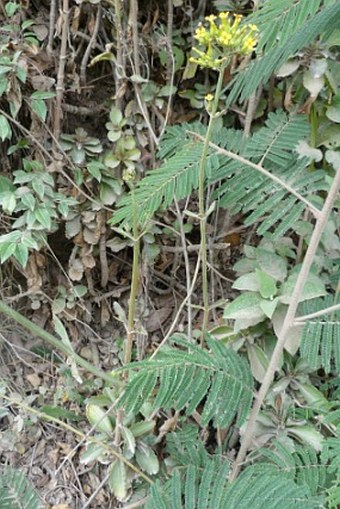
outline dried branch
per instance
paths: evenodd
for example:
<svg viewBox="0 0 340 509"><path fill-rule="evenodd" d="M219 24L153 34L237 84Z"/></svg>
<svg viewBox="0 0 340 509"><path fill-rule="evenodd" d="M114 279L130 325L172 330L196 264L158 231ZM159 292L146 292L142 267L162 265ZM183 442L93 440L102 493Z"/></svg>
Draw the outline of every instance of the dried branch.
<svg viewBox="0 0 340 509"><path fill-rule="evenodd" d="M97 8L95 24L92 35L90 39L87 47L82 59L80 69L80 81L83 86L86 82L86 69L90 55L92 50L95 45L100 25L102 14L102 7L100 3L99 3Z"/></svg>
<svg viewBox="0 0 340 509"><path fill-rule="evenodd" d="M59 64L56 87L56 100L55 104L54 127L54 131L53 129L55 139L59 140L60 135L61 131L62 109L62 104L64 92L64 77L67 55L67 43L69 32L69 0L63 0L63 5L61 14L62 24L61 46L60 49Z"/></svg>

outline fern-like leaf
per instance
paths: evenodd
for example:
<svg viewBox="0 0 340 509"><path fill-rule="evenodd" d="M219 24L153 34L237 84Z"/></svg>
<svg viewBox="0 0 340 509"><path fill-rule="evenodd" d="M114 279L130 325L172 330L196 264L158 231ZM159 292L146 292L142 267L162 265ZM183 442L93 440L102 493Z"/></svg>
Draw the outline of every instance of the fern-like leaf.
<svg viewBox="0 0 340 509"><path fill-rule="evenodd" d="M278 39L281 44L286 44L295 33L310 19L317 13L323 0L299 0L297 3L296 0L272 0L269 2L264 2L261 8L256 11L247 18L247 22L255 23L259 29L260 37L257 50L262 51L265 47L267 50L277 44Z"/></svg>
<svg viewBox="0 0 340 509"><path fill-rule="evenodd" d="M21 471L8 467L7 466L0 475L0 505L1 509L42 509L42 505L38 496L33 487L26 477Z"/></svg>
<svg viewBox="0 0 340 509"><path fill-rule="evenodd" d="M133 363L128 369L138 370L137 374L133 375L126 388L120 404L128 412L138 412L145 401L154 396L153 406L155 410L160 408L167 409L185 410L187 415L192 415L198 406L202 404L201 419L201 425L205 426L212 419L215 426L227 427L236 416L236 426L241 425L245 420L249 411L253 396L252 378L249 368L244 359L232 350L208 337L207 342L210 352L205 351L179 337L174 337L173 342L176 348L164 348L155 360Z"/></svg>
<svg viewBox="0 0 340 509"><path fill-rule="evenodd" d="M260 449L259 452L265 460L265 467L267 470L268 464L272 463L278 474L285 476L300 485L307 485L312 495L324 495L329 485L329 480L327 476L328 462L324 458L320 458L317 452L312 447L300 446L296 446L294 453L287 447L278 441L273 441L271 445L272 449ZM256 468L261 468L260 462Z"/></svg>
<svg viewBox="0 0 340 509"><path fill-rule="evenodd" d="M146 505L146 509L178 509L182 507L190 509L315 509L320 507L320 498L312 496L306 484L299 486L290 479L276 473L269 464L266 468L248 467L235 482L228 484L227 475L229 468L229 462L214 458L207 462L203 471L192 465L181 471L182 476L176 468L171 479L163 484L157 482L151 487L150 499ZM176 492L176 499L172 496Z"/></svg>
<svg viewBox="0 0 340 509"><path fill-rule="evenodd" d="M172 203L175 195L179 199L189 196L192 190L198 187L198 166L202 151L202 146L191 140L184 141L182 137L181 143L175 155L168 160L159 168L150 172L139 182L134 191L134 197L131 193L123 197L119 204L120 208L114 213L111 220L112 224L122 223L131 225L133 214L133 198L138 212L138 222L143 225L147 223L148 219L162 206L167 207Z"/></svg>
<svg viewBox="0 0 340 509"><path fill-rule="evenodd" d="M198 435L199 433L197 426L191 425L186 425L183 430L180 430L167 434L166 439L166 451L170 456L175 465L182 466L186 466L192 464L198 467L203 467L209 459L209 455L205 447L203 442Z"/></svg>
<svg viewBox="0 0 340 509"><path fill-rule="evenodd" d="M301 356L306 359L309 365L312 369L316 369L321 365L324 369L326 373L330 373L333 365L336 372L340 373L340 311L334 311L331 315L321 316L309 321L304 325L300 348ZM339 299L334 300L333 296L329 295L323 298L311 299L300 304L299 310L302 315L310 314L324 309L338 303Z"/></svg>
<svg viewBox="0 0 340 509"><path fill-rule="evenodd" d="M302 198L311 202L310 198L314 193L327 190L326 174L321 170L310 173L307 159L297 159L297 155L294 150L298 140L308 136L309 132L309 126L305 117L298 115L286 115L282 110L270 114L264 126L245 144L239 144L240 148L235 150L234 136L232 134L230 143L227 130L214 134L213 141L217 146L242 156L245 160L257 164L290 186L299 196L293 195L279 183L273 182L270 178L243 162L225 157L225 163L210 177L211 183L222 179L222 183L213 197L219 198L221 206L227 208L233 213L243 212L248 215L245 221L246 226L259 223L257 232L262 235L275 226L272 236L274 240L284 235L287 230L293 228L295 223L300 219L307 205Z"/></svg>
<svg viewBox="0 0 340 509"><path fill-rule="evenodd" d="M309 0L305 0L302 6L302 1L294 2L296 5L301 4L302 8L291 6L290 12L287 11L288 20L284 22L287 26L290 16L293 21L292 30L288 30L289 39L278 39L274 45L261 56L262 48L261 42L257 58L251 62L247 69L240 73L230 85L231 89L227 102L229 106L239 98L241 102L248 98L251 94L255 92L259 85L267 82L272 74L276 71L293 55L303 48L311 43L323 32L325 39L331 32L337 28L340 14L340 3L335 1L333 5L325 6L317 13L307 18L306 6ZM262 8L256 16L264 18L264 42L270 47L280 33L275 31L270 35L267 15L270 10L269 4L274 2L264 2ZM280 29L276 23L276 18L271 18L272 26L278 30ZM313 13L316 5L315 1L311 0L310 12ZM298 15L304 20L301 25ZM277 18L278 22L281 22L281 18ZM250 16L246 21L253 19ZM293 4L292 0L288 4ZM278 4L279 0L274 5Z"/></svg>

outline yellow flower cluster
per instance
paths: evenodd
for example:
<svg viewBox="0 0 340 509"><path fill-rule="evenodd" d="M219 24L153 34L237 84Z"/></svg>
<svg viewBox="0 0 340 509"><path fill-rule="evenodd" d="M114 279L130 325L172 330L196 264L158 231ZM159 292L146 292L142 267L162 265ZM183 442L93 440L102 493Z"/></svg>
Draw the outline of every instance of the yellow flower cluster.
<svg viewBox="0 0 340 509"><path fill-rule="evenodd" d="M199 42L199 47L193 47L193 51L198 57L191 57L190 61L196 63L202 67L206 67L215 69L219 69L222 65L228 61L230 56L235 54L246 55L253 51L257 43L258 38L257 36L258 28L252 24L247 24L241 25L242 15L236 15L232 16L227 12L221 12L218 16L210 15L205 18L209 23L209 28L205 28L201 23L197 28L194 37Z"/></svg>

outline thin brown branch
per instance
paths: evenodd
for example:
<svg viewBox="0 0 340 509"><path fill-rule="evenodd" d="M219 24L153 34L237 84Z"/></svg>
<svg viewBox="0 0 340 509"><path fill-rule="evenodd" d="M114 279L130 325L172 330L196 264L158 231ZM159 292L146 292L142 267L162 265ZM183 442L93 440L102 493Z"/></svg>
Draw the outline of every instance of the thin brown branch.
<svg viewBox="0 0 340 509"><path fill-rule="evenodd" d="M176 213L180 231L183 255L184 259L186 278L186 284L187 294L189 297L187 304L188 331L187 332L189 342L192 340L192 308L191 310L192 302L191 298L192 296L190 290L191 284L191 280L190 265L188 253L188 248L186 244L186 240L183 221L183 217L179 206L176 197L174 197L174 201L176 209Z"/></svg>
<svg viewBox="0 0 340 509"><path fill-rule="evenodd" d="M86 81L86 69L90 55L92 50L95 45L100 25L102 14L102 7L99 2L97 9L94 29L87 47L82 59L80 69L80 80L82 85L85 85Z"/></svg>
<svg viewBox="0 0 340 509"><path fill-rule="evenodd" d="M46 48L47 54L51 55L53 51L53 44L54 34L56 23L56 0L51 0L50 8L49 25L48 43Z"/></svg>
<svg viewBox="0 0 340 509"><path fill-rule="evenodd" d="M295 318L295 323L307 322L308 321L321 316L332 313L335 311L340 310L340 304L336 304L331 306L315 312L305 315L299 316Z"/></svg>
<svg viewBox="0 0 340 509"><path fill-rule="evenodd" d="M57 77L56 90L56 100L55 104L54 125L54 136L56 140L59 140L60 135L61 131L62 109L62 104L64 92L64 76L66 64L67 54L67 43L69 32L69 0L63 0L63 3L61 15L62 22L61 43L59 61L59 65Z"/></svg>

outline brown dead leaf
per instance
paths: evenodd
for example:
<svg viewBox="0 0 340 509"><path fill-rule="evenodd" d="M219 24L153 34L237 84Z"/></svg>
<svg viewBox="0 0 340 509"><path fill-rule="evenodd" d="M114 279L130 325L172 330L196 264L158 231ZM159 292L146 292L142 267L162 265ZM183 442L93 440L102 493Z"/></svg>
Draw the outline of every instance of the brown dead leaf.
<svg viewBox="0 0 340 509"><path fill-rule="evenodd" d="M41 380L39 376L35 373L31 373L33 374L28 374L27 373L26 378L34 388L38 388L41 384Z"/></svg>
<svg viewBox="0 0 340 509"><path fill-rule="evenodd" d="M152 311L149 316L146 324L146 328L149 333L150 333L157 331L170 315L172 312L172 308L168 307L165 307Z"/></svg>
<svg viewBox="0 0 340 509"><path fill-rule="evenodd" d="M74 35L75 35L79 28L80 13L81 13L80 7L76 6L75 6L73 11L73 15L70 30L73 36Z"/></svg>
<svg viewBox="0 0 340 509"><path fill-rule="evenodd" d="M79 281L82 279L84 271L84 267L82 262L78 257L71 262L69 269L69 276L71 280L75 281Z"/></svg>

